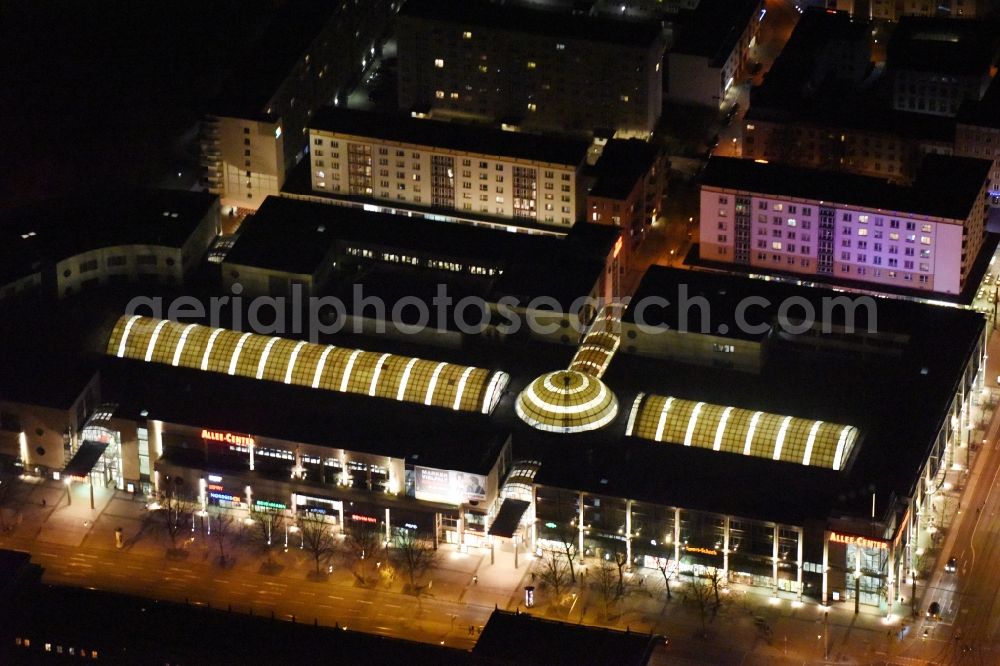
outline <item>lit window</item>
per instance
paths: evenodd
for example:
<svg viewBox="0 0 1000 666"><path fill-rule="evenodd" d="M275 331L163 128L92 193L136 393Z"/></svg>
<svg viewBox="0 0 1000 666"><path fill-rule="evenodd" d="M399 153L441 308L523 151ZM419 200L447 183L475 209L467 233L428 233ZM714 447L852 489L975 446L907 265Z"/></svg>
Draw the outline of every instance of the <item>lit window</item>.
<svg viewBox="0 0 1000 666"><path fill-rule="evenodd" d="M459 98L459 93L457 92L451 92L450 94L450 98L454 100L458 100Z"/></svg>
<svg viewBox="0 0 1000 666"><path fill-rule="evenodd" d="M772 249L777 250L781 250L782 248L782 243L779 241L776 241L772 242Z"/></svg>
<svg viewBox="0 0 1000 666"><path fill-rule="evenodd" d="M626 104L629 100L629 96L627 95L622 95L620 99L621 99L622 102L626 102Z"/></svg>
<svg viewBox="0 0 1000 666"><path fill-rule="evenodd" d="M437 90L435 93L436 98L441 99L445 98L445 94L443 90Z"/></svg>
<svg viewBox="0 0 1000 666"><path fill-rule="evenodd" d="M793 218L789 218L787 221L787 225L790 227L796 227L797 225L797 221Z"/></svg>
<svg viewBox="0 0 1000 666"><path fill-rule="evenodd" d="M920 243L926 245L930 245L931 243L931 238L928 236L921 236Z"/></svg>
<svg viewBox="0 0 1000 666"><path fill-rule="evenodd" d="M485 73L489 70L488 69L487 65L481 64L478 67L479 72L484 73Z"/></svg>
<svg viewBox="0 0 1000 666"><path fill-rule="evenodd" d="M434 59L434 64L436 68L443 68L444 66L444 60L442 59Z"/></svg>
<svg viewBox="0 0 1000 666"><path fill-rule="evenodd" d="M561 43L557 43L556 46L556 50L565 50L565 44Z"/></svg>
<svg viewBox="0 0 1000 666"><path fill-rule="evenodd" d="M857 235L860 236L867 236L868 234L868 229L862 227L857 230Z"/></svg>
<svg viewBox="0 0 1000 666"><path fill-rule="evenodd" d="M467 40L472 38L472 32L468 31L464 31L462 36L464 37L462 38Z"/></svg>
<svg viewBox="0 0 1000 666"><path fill-rule="evenodd" d="M863 224L867 224L869 220L869 216L867 215L859 215L858 218L858 222Z"/></svg>
<svg viewBox="0 0 1000 666"><path fill-rule="evenodd" d="M530 69L535 69L536 67L536 63L533 61L528 61L527 64L527 68Z"/></svg>
<svg viewBox="0 0 1000 666"><path fill-rule="evenodd" d="M534 112L538 109L535 103L528 103L527 107L529 111Z"/></svg>
<svg viewBox="0 0 1000 666"><path fill-rule="evenodd" d="M922 227L922 232L926 233L930 233L932 229L932 225L930 224L923 224Z"/></svg>

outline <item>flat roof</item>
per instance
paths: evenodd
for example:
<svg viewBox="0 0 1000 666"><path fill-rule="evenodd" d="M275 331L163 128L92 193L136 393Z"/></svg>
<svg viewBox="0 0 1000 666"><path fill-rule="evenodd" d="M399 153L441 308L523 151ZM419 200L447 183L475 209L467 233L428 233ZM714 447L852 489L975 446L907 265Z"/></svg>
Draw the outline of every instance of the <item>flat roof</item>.
<svg viewBox="0 0 1000 666"><path fill-rule="evenodd" d="M703 186L740 190L779 197L792 197L921 215L964 220L978 201L980 192L989 175L992 161L936 154L924 155L919 172L912 186L898 185L879 178L836 171L804 168L780 163L765 163L747 159L720 157L710 157L702 179Z"/></svg>
<svg viewBox="0 0 1000 666"><path fill-rule="evenodd" d="M489 292L497 298L502 295L526 296L549 294L561 301L587 294L598 279L621 231L609 226L577 223L562 237L518 233L473 227L469 225L364 211L360 209L273 196L267 198L255 214L244 222L235 245L223 262L227 265L241 265L299 274L313 274L340 244L353 243L381 246L388 251L407 251L451 261L475 262L501 267L502 274L491 278ZM553 262L561 267L557 272L549 268ZM441 275L438 271L413 268L421 271Z"/></svg>
<svg viewBox="0 0 1000 666"><path fill-rule="evenodd" d="M625 199L632 191L638 181L644 178L654 164L661 151L656 145L637 139L624 140L612 139L607 142L591 172L597 179L588 196L616 199Z"/></svg>
<svg viewBox="0 0 1000 666"><path fill-rule="evenodd" d="M389 114L335 107L324 107L316 113L310 122L309 128L363 137L441 148L482 155L517 158L576 167L583 164L590 142L576 139L508 131L465 123L416 118L408 114Z"/></svg>
<svg viewBox="0 0 1000 666"><path fill-rule="evenodd" d="M508 4L500 4L477 0L408 0L400 12L400 17L420 19L468 27L479 26L490 29L586 41L603 42L631 46L647 47L660 38L661 28L658 23L650 21L618 20Z"/></svg>
<svg viewBox="0 0 1000 666"><path fill-rule="evenodd" d="M219 199L215 194L182 190L155 189L151 190L107 190L49 200L12 210L0 216L0 285L39 271L68 257L99 248L128 245L150 245L180 248Z"/></svg>
<svg viewBox="0 0 1000 666"><path fill-rule="evenodd" d="M513 612L496 609L490 617L472 651L472 656L491 664L523 664L545 666L577 666L581 664L614 664L622 666L644 666L649 663L656 645L662 643L662 637L642 633L595 627L546 619L529 613Z"/></svg>
<svg viewBox="0 0 1000 666"><path fill-rule="evenodd" d="M957 121L961 124L1000 129L1000 76L995 76L981 100L966 100L960 108Z"/></svg>
<svg viewBox="0 0 1000 666"><path fill-rule="evenodd" d="M1000 46L1000 24L994 20L978 18L974 20L938 17L902 16L899 21L890 39L887 50L887 70L910 70L958 75L988 75L990 67L995 64Z"/></svg>
<svg viewBox="0 0 1000 666"><path fill-rule="evenodd" d="M675 29L677 36L670 52L691 55L696 55L710 58L714 67L724 64L753 17L754 13L761 4L761 0L700 0L695 10L681 10L677 16Z"/></svg>

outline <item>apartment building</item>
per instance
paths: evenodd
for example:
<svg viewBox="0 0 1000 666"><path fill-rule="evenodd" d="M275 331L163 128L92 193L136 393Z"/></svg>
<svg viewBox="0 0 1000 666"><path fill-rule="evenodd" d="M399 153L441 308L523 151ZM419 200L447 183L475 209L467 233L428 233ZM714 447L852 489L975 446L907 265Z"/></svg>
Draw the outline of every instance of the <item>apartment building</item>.
<svg viewBox="0 0 1000 666"><path fill-rule="evenodd" d="M401 116L387 116L365 111L328 108L319 112L310 125L311 179L313 191L332 195L394 203L399 205L502 218L515 218L520 222L568 228L584 216L585 194L581 177L589 144L581 140L505 131L465 124Z"/></svg>
<svg viewBox="0 0 1000 666"><path fill-rule="evenodd" d="M955 117L964 100L981 100L995 72L1000 48L1000 31L994 22L906 16L901 19L888 45L886 71L893 84L893 108L905 111Z"/></svg>
<svg viewBox="0 0 1000 666"><path fill-rule="evenodd" d="M663 42L659 22L625 21L472 0L444 2L439 0L409 0L400 12L397 27L399 62L399 107L405 111L424 111L440 116L516 124L525 128L589 133L598 128L614 130L620 136L646 137L653 131L661 111Z"/></svg>
<svg viewBox="0 0 1000 666"><path fill-rule="evenodd" d="M959 295L983 245L987 203L988 176L993 163L985 160L928 154L911 186L894 185L877 178L729 158L711 158L701 187L700 259L766 271L811 275L829 279L858 281L876 290L884 287L913 289Z"/></svg>
<svg viewBox="0 0 1000 666"><path fill-rule="evenodd" d="M201 145L206 187L221 198L224 210L244 209L255 210L268 195L278 194L289 170L304 156L307 140L306 127L313 113L324 104L339 102L371 61L380 40L401 0L368 0L364 3L350 2L319 3L297 0L282 4L261 27L261 38L251 41L247 48L247 67L230 80L202 122ZM266 52L266 60L256 56Z"/></svg>
<svg viewBox="0 0 1000 666"><path fill-rule="evenodd" d="M955 155L992 160L993 164L990 177L989 193L990 203L993 207L1000 206L1000 79L995 78L983 99L977 102L966 102L961 108L958 116L955 137Z"/></svg>
<svg viewBox="0 0 1000 666"><path fill-rule="evenodd" d="M868 0L864 2L857 0L808 0L797 4L846 11L860 18L883 21L895 21L905 16L947 17L956 18L973 18L985 16L995 7L995 0Z"/></svg>
<svg viewBox="0 0 1000 666"><path fill-rule="evenodd" d="M601 155L590 173L596 178L586 197L587 221L618 227L623 230L625 256L621 259L624 265L630 264L629 255L644 239L647 231L661 213L665 201L669 170L669 161L664 152L655 145L635 139L627 140L611 139L603 148Z"/></svg>
<svg viewBox="0 0 1000 666"><path fill-rule="evenodd" d="M674 40L667 57L668 88L665 92L668 98L675 101L713 107L722 106L733 84L745 73L749 60L749 53L759 31L763 10L763 0L701 0L695 9L681 11L673 22Z"/></svg>

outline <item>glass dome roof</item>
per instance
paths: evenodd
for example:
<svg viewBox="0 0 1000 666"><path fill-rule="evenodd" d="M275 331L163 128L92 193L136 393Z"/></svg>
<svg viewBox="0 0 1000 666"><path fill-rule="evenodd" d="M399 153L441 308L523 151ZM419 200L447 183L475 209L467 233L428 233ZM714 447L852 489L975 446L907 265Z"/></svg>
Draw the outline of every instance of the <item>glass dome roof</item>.
<svg viewBox="0 0 1000 666"><path fill-rule="evenodd" d="M516 401L515 410L519 417L534 428L551 432L572 433L598 429L610 423L618 413L618 403L615 395L601 380L587 374L572 370L560 370L538 377L521 392Z"/></svg>

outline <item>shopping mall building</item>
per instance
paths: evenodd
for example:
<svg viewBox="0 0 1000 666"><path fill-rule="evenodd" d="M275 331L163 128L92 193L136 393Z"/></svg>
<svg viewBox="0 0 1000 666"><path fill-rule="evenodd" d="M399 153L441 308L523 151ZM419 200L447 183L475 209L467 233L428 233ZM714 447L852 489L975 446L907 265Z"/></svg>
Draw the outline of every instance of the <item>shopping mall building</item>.
<svg viewBox="0 0 1000 666"><path fill-rule="evenodd" d="M934 542L933 497L944 489L946 473L966 468L978 434L986 339L985 320L975 312L899 300L847 301L845 295L723 275L653 267L629 304L600 310L588 332L566 342L552 336L472 335L422 336L409 341L370 334L335 334L312 342L292 336L243 332L189 317L174 321L124 311L122 296L98 291L63 300L55 313L28 307L9 314L19 325L3 335L5 368L0 396L0 452L18 459L27 473L87 482L150 496L170 492L243 513L263 508L323 514L339 526L365 521L386 530L412 528L463 548L514 548L525 554L569 542L585 558L623 551L636 568L666 561L679 577L720 570L728 581L829 601L855 598L871 606L908 596L911 572Z"/></svg>

